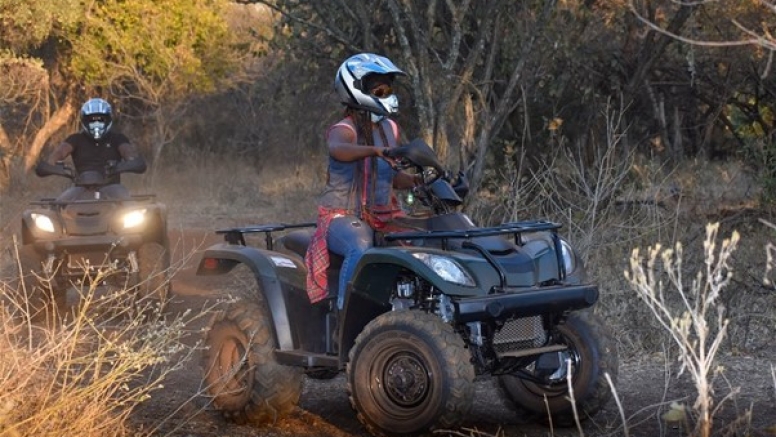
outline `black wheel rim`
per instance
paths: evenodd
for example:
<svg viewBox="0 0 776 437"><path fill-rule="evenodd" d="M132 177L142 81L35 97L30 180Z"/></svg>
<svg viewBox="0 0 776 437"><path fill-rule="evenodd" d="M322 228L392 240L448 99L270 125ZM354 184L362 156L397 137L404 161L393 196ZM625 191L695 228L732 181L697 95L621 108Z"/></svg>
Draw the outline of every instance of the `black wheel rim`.
<svg viewBox="0 0 776 437"><path fill-rule="evenodd" d="M434 389L433 373L424 357L414 351L394 347L383 350L370 366L370 377L372 394L378 406L388 415L398 419L416 418L419 413L423 410Z"/></svg>

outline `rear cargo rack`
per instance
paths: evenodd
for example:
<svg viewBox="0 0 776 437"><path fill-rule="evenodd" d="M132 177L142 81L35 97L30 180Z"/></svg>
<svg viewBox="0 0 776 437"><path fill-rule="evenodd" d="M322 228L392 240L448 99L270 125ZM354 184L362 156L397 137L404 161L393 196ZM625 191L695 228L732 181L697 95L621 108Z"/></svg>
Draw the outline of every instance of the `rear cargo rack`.
<svg viewBox="0 0 776 437"><path fill-rule="evenodd" d="M215 230L216 234L220 234L224 235L224 240L230 244L237 244L246 246L244 234L259 233L265 233L266 249L273 250L273 244L272 233L292 229L316 227L316 222L306 222L297 224L272 224L256 226L238 227Z"/></svg>

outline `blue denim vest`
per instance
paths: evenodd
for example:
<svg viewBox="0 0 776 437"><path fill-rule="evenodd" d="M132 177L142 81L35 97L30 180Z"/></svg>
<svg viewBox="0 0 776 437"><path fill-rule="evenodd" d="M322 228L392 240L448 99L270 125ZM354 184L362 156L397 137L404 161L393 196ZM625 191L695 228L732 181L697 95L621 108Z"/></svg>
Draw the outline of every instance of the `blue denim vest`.
<svg viewBox="0 0 776 437"><path fill-rule="evenodd" d="M363 181L355 181L359 161L345 162L337 160L330 156L329 160L327 185L319 198L319 205L329 209L340 209L355 212L360 210L360 199L356 199L357 185ZM382 206L390 205L393 179L396 172L384 159L375 157L362 160L367 171L371 171L372 166L371 159L377 159L377 175L374 193L374 199L370 199L372 192L371 183L367 183L366 188L367 196L367 204ZM372 144L376 146L393 147L397 145L395 122L385 119L381 123L389 144L384 144L378 127L374 125ZM345 125L357 132L354 123L350 118L345 118L331 127Z"/></svg>

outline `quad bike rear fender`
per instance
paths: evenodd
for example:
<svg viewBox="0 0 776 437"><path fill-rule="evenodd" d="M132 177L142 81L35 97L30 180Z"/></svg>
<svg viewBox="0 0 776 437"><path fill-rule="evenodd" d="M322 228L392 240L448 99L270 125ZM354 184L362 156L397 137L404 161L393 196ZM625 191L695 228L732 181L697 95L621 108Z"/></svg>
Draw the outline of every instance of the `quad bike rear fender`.
<svg viewBox="0 0 776 437"><path fill-rule="evenodd" d="M290 351L298 349L325 352L325 339L322 334L325 321L325 308L318 305L310 305L305 288L306 284L306 270L301 260L281 253L252 247L225 243L220 243L206 249L198 266L197 275L209 276L227 274L237 265L244 264L250 268L254 275L261 291L264 295L271 315L279 351Z"/></svg>

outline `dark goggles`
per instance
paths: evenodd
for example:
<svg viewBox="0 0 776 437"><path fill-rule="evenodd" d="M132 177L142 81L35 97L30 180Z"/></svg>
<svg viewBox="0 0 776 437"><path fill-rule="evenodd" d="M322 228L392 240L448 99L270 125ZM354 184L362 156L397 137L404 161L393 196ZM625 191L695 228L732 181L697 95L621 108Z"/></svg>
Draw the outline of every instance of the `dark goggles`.
<svg viewBox="0 0 776 437"><path fill-rule="evenodd" d="M89 123L97 122L108 123L110 120L110 116L101 114L98 114L94 115L90 115L86 117L86 122Z"/></svg>
<svg viewBox="0 0 776 437"><path fill-rule="evenodd" d="M380 99L387 97L393 94L393 91L391 85L386 83L382 83L372 87L369 91L370 95Z"/></svg>

